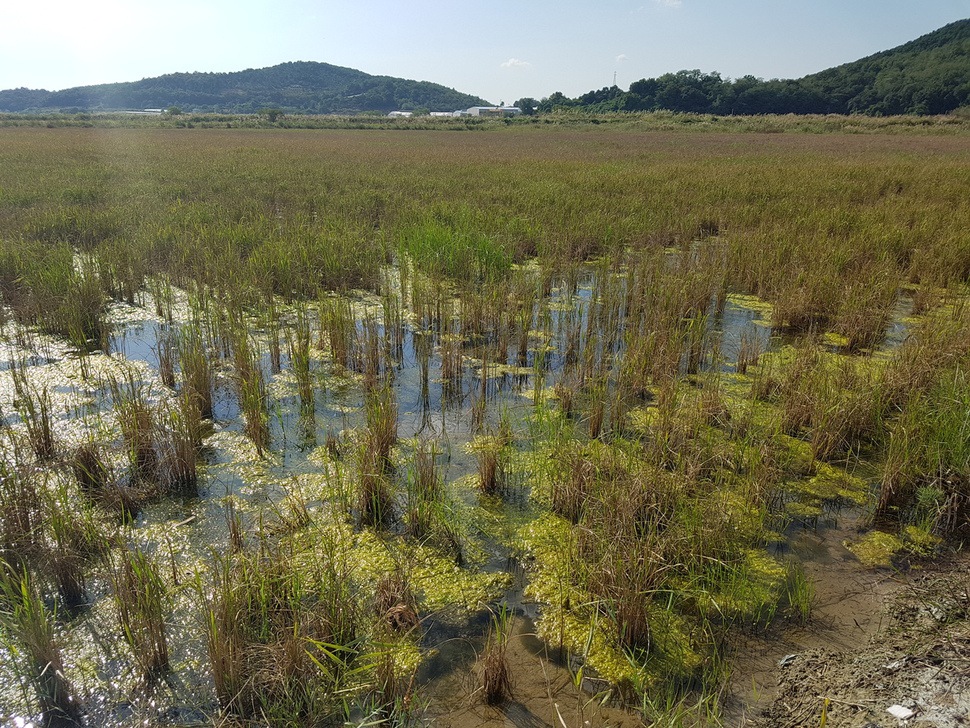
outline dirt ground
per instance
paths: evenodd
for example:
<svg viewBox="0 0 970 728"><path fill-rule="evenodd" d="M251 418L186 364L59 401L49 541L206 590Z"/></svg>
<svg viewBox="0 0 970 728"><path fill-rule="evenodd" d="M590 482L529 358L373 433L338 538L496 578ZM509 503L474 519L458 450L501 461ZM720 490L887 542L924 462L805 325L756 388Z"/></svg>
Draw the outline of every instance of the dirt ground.
<svg viewBox="0 0 970 728"><path fill-rule="evenodd" d="M823 623L814 629L810 623L801 636L789 635L787 645L792 651L778 658L777 646L764 648L759 660L751 660L751 687L738 687L728 724L755 728L808 726L866 728L897 726L938 726L944 728L970 725L970 554L962 553L931 563L914 565L906 572L860 572L852 579L824 579L833 593L843 581L844 598L832 604L820 603L817 618ZM838 619L826 636L825 619Z"/></svg>

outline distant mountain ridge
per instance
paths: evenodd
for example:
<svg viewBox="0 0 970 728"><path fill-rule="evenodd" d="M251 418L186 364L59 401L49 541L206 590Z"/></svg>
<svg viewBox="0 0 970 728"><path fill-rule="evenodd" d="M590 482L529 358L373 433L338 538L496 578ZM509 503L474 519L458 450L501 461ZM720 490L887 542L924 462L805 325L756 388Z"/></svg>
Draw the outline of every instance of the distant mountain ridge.
<svg viewBox="0 0 970 728"><path fill-rule="evenodd" d="M879 115L912 114L944 114L970 104L970 19L957 21L895 48L794 80L774 79L766 81L749 75L732 80L721 78L720 74L686 70L634 82L626 93L615 86L592 91L572 100L557 92L537 103L541 111L571 108L591 112L670 110L680 112L719 114L860 114Z"/></svg>
<svg viewBox="0 0 970 728"><path fill-rule="evenodd" d="M431 110L453 110L488 104L485 100L434 83L371 75L354 69L316 62L299 61L284 63L271 67L226 73L175 73L137 81L77 87L54 92L22 88L0 91L0 111L13 112L68 109L97 110L141 109L178 107L186 111L247 113L273 107L292 112L348 114L424 108Z"/></svg>

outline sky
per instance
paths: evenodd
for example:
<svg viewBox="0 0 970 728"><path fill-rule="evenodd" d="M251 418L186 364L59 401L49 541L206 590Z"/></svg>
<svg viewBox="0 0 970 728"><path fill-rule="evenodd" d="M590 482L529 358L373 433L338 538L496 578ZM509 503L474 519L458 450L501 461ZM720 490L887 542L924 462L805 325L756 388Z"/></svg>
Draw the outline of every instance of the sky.
<svg viewBox="0 0 970 728"><path fill-rule="evenodd" d="M542 98L558 90L571 97L614 84L626 89L632 81L684 69L718 72L725 77L795 78L894 47L954 21L970 17L970 0L586 0L141 0L0 0L0 89L23 87L56 90L82 85L135 80L175 72L224 72L269 66L288 61L320 61L376 74L431 81L498 103L529 97Z"/></svg>

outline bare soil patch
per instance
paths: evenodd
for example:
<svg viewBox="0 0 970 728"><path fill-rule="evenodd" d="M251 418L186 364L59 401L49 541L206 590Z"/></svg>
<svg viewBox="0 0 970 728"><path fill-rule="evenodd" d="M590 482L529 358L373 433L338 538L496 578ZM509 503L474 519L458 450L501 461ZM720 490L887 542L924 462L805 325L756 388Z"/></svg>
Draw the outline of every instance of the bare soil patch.
<svg viewBox="0 0 970 728"><path fill-rule="evenodd" d="M925 725L945 727L970 725L970 554L955 554L940 562L912 568L908 573L884 581L872 592L885 600L876 620L878 628L865 640L866 628L859 623L857 644L852 645L851 632L843 622L841 643L815 646L783 656L772 666L778 685L755 708L736 715L738 725L778 727L812 725L846 726L856 728L876 726Z"/></svg>

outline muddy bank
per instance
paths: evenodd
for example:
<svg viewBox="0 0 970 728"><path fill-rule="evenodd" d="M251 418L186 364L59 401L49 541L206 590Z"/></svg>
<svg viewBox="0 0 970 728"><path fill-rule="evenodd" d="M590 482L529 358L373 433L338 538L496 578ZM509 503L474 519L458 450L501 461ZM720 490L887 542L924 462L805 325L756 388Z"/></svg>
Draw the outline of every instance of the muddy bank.
<svg viewBox="0 0 970 728"><path fill-rule="evenodd" d="M738 701L728 724L753 727L820 725L860 727L908 725L961 726L970 724L970 557L966 553L949 556L938 563L915 565L905 574L882 571L860 575L860 587L870 578L872 589L847 599L840 625L829 631L808 629L800 645L797 635L784 646L793 650L775 661L777 648L765 651L763 663L767 663L771 652L772 665L762 664L760 673L751 671L754 688L772 674L775 685L748 691L746 700ZM836 610L820 605L820 619Z"/></svg>

